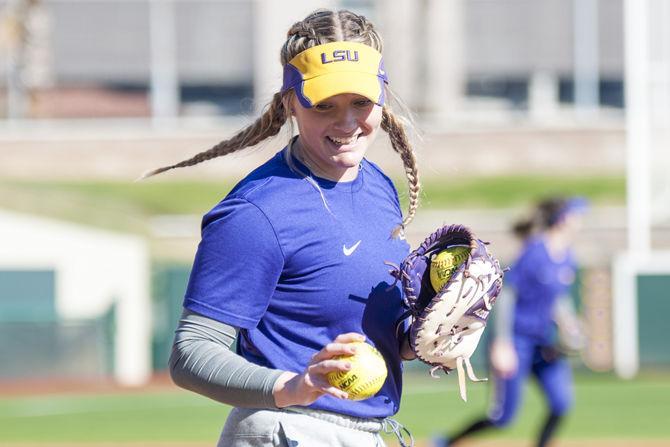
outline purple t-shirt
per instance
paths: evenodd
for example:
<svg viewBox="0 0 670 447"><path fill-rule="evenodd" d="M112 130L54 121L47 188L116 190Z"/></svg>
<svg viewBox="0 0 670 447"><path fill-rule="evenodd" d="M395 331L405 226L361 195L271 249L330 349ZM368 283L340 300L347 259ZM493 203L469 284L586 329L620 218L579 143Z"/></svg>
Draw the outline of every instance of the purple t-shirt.
<svg viewBox="0 0 670 447"><path fill-rule="evenodd" d="M514 314L514 334L529 336L535 338L541 343L547 343L552 339L554 326L552 323L553 311L557 298L568 293L576 275L576 265L572 252L568 251L563 259L555 260L550 257L544 241L541 237L533 237L526 242L518 259L504 278L507 285L512 286L515 290L517 299Z"/></svg>
<svg viewBox="0 0 670 447"><path fill-rule="evenodd" d="M334 182L314 177L325 199L325 203L316 187L291 170L286 162L284 149L241 181L222 202L203 217L201 241L194 262L184 304L190 310L241 329L238 341L238 353L250 361L263 366L302 373L313 354L340 334L353 331L363 333L385 358L389 374L381 390L372 398L361 401L347 401L325 396L316 401L311 408L333 411L358 417L384 417L397 413L400 401L402 369L396 327L403 313L400 286L389 287L393 282L386 261L398 264L408 253L409 247L405 240L390 238L391 232L402 220L396 191L391 181L373 163L363 160L358 177L352 182ZM298 168L309 174L305 166L293 159Z"/></svg>

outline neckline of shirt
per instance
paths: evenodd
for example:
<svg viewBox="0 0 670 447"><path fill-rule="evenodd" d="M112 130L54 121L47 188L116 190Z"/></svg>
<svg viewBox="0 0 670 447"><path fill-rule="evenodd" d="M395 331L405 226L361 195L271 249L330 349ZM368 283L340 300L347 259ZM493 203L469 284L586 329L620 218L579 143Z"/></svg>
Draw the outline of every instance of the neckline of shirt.
<svg viewBox="0 0 670 447"><path fill-rule="evenodd" d="M298 169L300 171L314 180L318 185L326 190L344 191L351 192L359 191L363 187L364 181L364 175L366 161L364 157L359 165L359 172L355 179L348 181L335 181L317 176L299 159L291 152L291 159ZM285 157L288 150L288 145L280 152L285 163L286 158ZM300 172L295 174L300 177Z"/></svg>

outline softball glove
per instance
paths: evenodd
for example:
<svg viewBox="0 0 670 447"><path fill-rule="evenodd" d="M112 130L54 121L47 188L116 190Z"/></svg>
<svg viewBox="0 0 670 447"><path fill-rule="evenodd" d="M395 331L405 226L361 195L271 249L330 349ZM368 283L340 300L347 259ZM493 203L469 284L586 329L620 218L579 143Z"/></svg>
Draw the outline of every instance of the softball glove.
<svg viewBox="0 0 670 447"><path fill-rule="evenodd" d="M447 374L456 369L458 374L460 394L463 400L467 402L465 372L472 381L488 380L476 378L469 361L483 333L489 314L502 286L503 272L498 261L487 250L486 243L476 238L469 229L461 225L451 225L440 228L432 234L397 267L390 273L402 284L404 302L413 318L409 334L409 344L417 358L433 367L430 371L431 376L437 378L435 372L442 370ZM433 288L430 278L431 263L440 252L457 246L469 248L460 264L456 265L445 283L437 291Z"/></svg>

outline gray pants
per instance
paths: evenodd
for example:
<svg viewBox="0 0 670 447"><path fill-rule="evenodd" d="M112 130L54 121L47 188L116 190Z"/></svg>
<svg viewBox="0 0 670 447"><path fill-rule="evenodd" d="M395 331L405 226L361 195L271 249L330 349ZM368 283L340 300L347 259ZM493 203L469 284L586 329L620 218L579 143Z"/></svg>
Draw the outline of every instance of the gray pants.
<svg viewBox="0 0 670 447"><path fill-rule="evenodd" d="M382 428L381 419L359 419L328 412L303 409L263 410L234 408L229 415L218 443L216 447L386 447L379 433Z"/></svg>

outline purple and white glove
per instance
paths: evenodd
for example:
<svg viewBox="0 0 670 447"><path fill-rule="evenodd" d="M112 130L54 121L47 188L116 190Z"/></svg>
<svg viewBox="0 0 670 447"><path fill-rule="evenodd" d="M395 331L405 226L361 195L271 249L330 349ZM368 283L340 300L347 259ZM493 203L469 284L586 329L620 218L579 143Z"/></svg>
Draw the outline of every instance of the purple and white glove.
<svg viewBox="0 0 670 447"><path fill-rule="evenodd" d="M421 245L407 256L400 266L390 273L402 283L405 304L413 317L409 335L410 347L420 360L432 366L431 376L437 378L434 373L438 370L449 372L456 369L458 373L461 398L466 402L465 372L472 381L482 381L475 376L469 359L475 350L483 333L489 314L502 287L503 272L497 259L491 256L484 242L476 238L469 229L461 225L449 225L440 228L429 236ZM454 270L449 279L439 290L434 290L430 280L430 264L436 254L451 246L470 246L470 252L466 260Z"/></svg>

